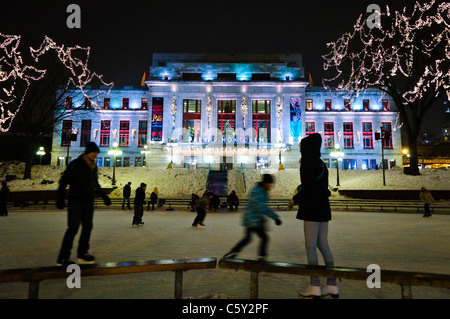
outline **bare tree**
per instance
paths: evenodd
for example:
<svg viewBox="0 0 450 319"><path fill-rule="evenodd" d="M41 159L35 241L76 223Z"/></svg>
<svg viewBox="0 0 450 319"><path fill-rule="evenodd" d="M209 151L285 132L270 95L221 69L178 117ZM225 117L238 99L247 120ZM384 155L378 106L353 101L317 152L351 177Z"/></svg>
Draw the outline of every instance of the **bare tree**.
<svg viewBox="0 0 450 319"><path fill-rule="evenodd" d="M0 101L2 108L2 131L8 131L11 127L11 132L18 134L24 139L25 167L24 178L31 178L31 166L36 151L41 144L45 136L51 136L56 125L64 119L86 111L85 105L73 108L66 108L66 98L70 97L74 100L85 97L89 98L93 97L89 87L102 85L109 92L113 83L108 84L103 82L102 78L88 69L89 48L74 47L68 48L56 44L47 36L38 49L30 48L31 56L22 56L19 51L19 47L15 46L16 59L20 57L20 65L8 63L13 59L6 54L7 59L0 60L0 64L7 72L3 73L8 89ZM31 78L17 75L21 72L19 66L24 69L23 65L27 66L27 71L32 70L40 76ZM95 90L95 94L99 97L105 90ZM98 108L95 102L98 99L93 99L93 109ZM6 74L14 74L7 78Z"/></svg>
<svg viewBox="0 0 450 319"><path fill-rule="evenodd" d="M394 12L387 5L384 11L378 12L380 25L375 24L372 16L365 20L362 14L357 20L352 31L343 35L336 41L326 45L330 50L324 57L324 69L335 72L332 77L323 81L324 87L328 89L330 84L337 83L336 90L343 90L355 97L368 88L374 87L391 96L399 112L401 123L406 133L410 155L410 169L408 173L414 175L419 175L418 163L417 140L425 114L433 105L436 100L446 94L450 99L450 3L431 1L424 4L417 3Z"/></svg>

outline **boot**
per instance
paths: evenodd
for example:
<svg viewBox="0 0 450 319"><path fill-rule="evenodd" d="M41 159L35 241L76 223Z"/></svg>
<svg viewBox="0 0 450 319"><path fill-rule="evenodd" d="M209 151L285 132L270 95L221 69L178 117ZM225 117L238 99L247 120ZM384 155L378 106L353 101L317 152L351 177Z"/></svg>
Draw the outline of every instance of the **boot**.
<svg viewBox="0 0 450 319"><path fill-rule="evenodd" d="M302 292L299 293L299 297L306 298L310 298L319 299L321 296L321 290L320 286L312 286L310 285L307 289Z"/></svg>
<svg viewBox="0 0 450 319"><path fill-rule="evenodd" d="M338 286L330 285L326 285L321 291L321 295L324 296L328 296L328 295L336 299L339 297L339 291L337 287Z"/></svg>

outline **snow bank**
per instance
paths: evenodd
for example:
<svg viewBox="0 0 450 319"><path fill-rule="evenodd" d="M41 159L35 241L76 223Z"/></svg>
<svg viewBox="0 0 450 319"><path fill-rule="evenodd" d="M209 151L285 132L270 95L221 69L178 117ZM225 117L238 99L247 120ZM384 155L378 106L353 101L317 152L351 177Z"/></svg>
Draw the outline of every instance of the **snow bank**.
<svg viewBox="0 0 450 319"><path fill-rule="evenodd" d="M116 190L112 192L111 197L122 197L122 187L128 182L132 182L132 189L137 188L141 182L147 183L147 192L149 195L156 186L161 197L190 197L191 193L202 194L206 188L208 169L191 170L182 168L169 169L157 169L149 167L127 167L125 168L116 168ZM382 170L339 170L340 184L339 189L364 189L368 190L379 189L408 190L418 190L423 186L431 190L450 190L450 171L434 169L423 169L420 176L403 175L401 168L385 171L386 186L383 186ZM271 197L290 198L300 181L298 169L288 169L281 171L274 169L259 170L253 169L244 169L244 176L241 169L228 170L228 191L235 190L239 196L245 197L251 189L261 178L261 174L268 173L275 175L275 185ZM38 190L52 190L57 189L59 179L65 168L46 165L37 165L32 167L32 179L23 181L24 163L15 161L0 163L0 180L5 180L7 175L16 175L18 179L8 182L11 191ZM99 172L99 182L102 187L110 187L113 173L113 168L100 167ZM329 184L334 187L336 183L336 169L330 168L329 173Z"/></svg>

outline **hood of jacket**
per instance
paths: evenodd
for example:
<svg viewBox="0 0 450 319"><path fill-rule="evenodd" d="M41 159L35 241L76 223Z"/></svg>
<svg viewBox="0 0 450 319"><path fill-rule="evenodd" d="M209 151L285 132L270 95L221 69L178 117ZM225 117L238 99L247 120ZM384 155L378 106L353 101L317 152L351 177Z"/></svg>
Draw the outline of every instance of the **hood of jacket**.
<svg viewBox="0 0 450 319"><path fill-rule="evenodd" d="M315 133L306 137L301 140L300 149L302 157L301 158L302 162L304 161L308 161L320 159L321 155L320 151L322 142L322 138L320 134L319 133Z"/></svg>

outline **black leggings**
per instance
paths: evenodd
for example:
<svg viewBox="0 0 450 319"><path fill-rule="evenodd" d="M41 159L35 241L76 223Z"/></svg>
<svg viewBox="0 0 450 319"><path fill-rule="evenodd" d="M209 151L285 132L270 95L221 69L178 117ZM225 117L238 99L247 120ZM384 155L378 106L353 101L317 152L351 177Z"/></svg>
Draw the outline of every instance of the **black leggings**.
<svg viewBox="0 0 450 319"><path fill-rule="evenodd" d="M269 238L264 228L265 227L258 227L254 228L246 228L246 232L245 236L237 245L233 247L231 251L237 253L241 251L246 246L251 242L252 238L252 233L255 232L259 237L261 239L259 247L259 256L264 257L266 257L267 251L267 246L269 239Z"/></svg>

